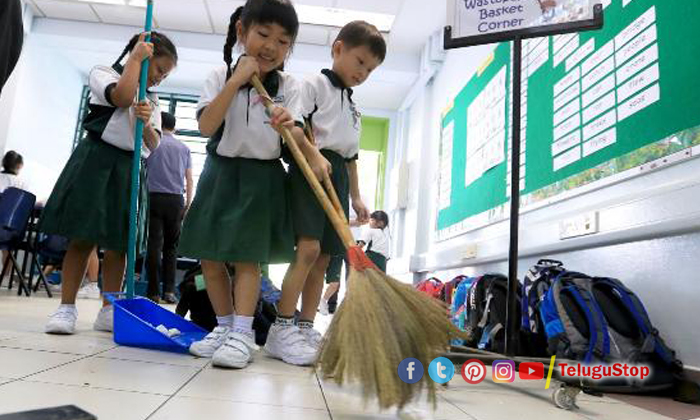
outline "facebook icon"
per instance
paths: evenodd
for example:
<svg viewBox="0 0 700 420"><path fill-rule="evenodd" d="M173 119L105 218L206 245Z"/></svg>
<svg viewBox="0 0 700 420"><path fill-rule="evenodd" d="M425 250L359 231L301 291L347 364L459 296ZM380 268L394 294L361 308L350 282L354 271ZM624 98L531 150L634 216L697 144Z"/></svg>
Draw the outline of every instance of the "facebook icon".
<svg viewBox="0 0 700 420"><path fill-rule="evenodd" d="M399 364L398 369L398 375L403 382L410 384L415 384L422 378L424 373L424 369L422 363L418 359L412 358L406 358Z"/></svg>

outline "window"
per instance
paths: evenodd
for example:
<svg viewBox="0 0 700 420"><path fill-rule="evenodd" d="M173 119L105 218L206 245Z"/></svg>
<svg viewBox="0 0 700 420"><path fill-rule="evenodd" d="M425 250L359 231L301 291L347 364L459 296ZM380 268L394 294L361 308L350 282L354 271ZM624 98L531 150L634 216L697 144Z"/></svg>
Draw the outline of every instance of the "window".
<svg viewBox="0 0 700 420"><path fill-rule="evenodd" d="M198 129L198 123L196 117L196 108L199 97L192 95L159 93L160 105L162 111L169 112L177 117L176 133L175 137L190 148L192 155L192 164L194 183L196 187L206 159L206 144L208 139L201 136ZM77 146L78 142L84 139L86 134L82 126L82 122L88 111L89 99L89 87L85 85L81 98L81 103L73 145L73 150Z"/></svg>

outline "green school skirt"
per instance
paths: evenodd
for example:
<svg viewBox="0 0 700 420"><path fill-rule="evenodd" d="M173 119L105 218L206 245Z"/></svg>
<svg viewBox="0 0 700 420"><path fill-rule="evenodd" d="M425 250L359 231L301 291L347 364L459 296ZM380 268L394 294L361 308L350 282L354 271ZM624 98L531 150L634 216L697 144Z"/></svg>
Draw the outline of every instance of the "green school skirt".
<svg viewBox="0 0 700 420"><path fill-rule="evenodd" d="M123 150L93 137L89 137L79 143L63 170L44 208L39 225L39 230L43 232L63 236L73 240L79 240L95 244L107 250L126 252L128 244L129 221L133 152ZM148 195L146 181L146 169L142 159L139 190L140 204L137 234L137 252L145 251L148 231Z"/></svg>
<svg viewBox="0 0 700 420"><path fill-rule="evenodd" d="M288 208L285 171L280 159L267 161L241 158L229 158L209 153L199 181L195 198L185 219L181 235L179 250L182 255L192 258L226 262L275 263L292 262L294 255L294 240Z"/></svg>
<svg viewBox="0 0 700 420"><path fill-rule="evenodd" d="M372 251L367 251L366 254L369 259L383 272L386 273L387 263L387 258L383 255L379 253Z"/></svg>
<svg viewBox="0 0 700 420"><path fill-rule="evenodd" d="M291 162L289 172L292 217L295 236L312 238L320 241L322 254L327 254L332 256L345 254L346 250L341 240L335 231L331 223L296 163ZM327 150L321 150L322 155L332 164L332 182L342 205L347 219L349 212L349 177L345 159L337 153Z"/></svg>

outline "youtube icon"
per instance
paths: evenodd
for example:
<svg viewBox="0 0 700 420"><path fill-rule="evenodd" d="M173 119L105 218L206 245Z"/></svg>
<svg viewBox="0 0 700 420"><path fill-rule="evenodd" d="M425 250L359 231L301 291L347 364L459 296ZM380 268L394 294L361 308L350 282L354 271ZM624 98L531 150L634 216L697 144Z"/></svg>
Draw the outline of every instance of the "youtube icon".
<svg viewBox="0 0 700 420"><path fill-rule="evenodd" d="M521 363L519 366L519 378L522 380L541 380L545 378L544 371L544 367L543 363L526 362L528 363Z"/></svg>

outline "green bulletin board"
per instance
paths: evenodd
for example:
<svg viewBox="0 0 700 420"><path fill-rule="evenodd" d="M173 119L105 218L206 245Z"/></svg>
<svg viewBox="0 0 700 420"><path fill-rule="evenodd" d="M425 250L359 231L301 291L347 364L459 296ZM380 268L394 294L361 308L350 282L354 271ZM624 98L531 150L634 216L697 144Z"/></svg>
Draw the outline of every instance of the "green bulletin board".
<svg viewBox="0 0 700 420"><path fill-rule="evenodd" d="M605 2L605 27L598 31L528 40L523 43L523 150L521 173L522 205L529 205L690 147L700 143L700 85L695 81L700 73L700 37L691 22L700 21L700 1L676 0L613 0ZM511 51L510 42L496 45L491 56L455 98L442 120L440 199L437 226L440 238L491 222L509 200L509 156ZM491 112L487 118L502 117L505 134L492 137L489 141L503 148L498 163L483 170L480 159L468 158L469 142L475 139L468 133L478 119L467 116L486 103L477 101L504 68L508 77L505 85L506 101L489 103L491 107L503 107L505 112Z"/></svg>

